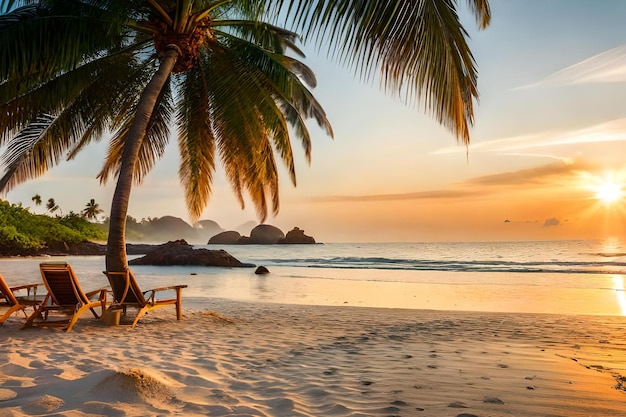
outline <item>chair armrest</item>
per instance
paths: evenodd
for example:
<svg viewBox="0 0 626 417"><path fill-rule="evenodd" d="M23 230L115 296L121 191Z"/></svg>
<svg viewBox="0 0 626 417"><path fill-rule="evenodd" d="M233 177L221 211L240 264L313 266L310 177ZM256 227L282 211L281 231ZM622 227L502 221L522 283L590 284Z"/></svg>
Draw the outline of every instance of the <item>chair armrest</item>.
<svg viewBox="0 0 626 417"><path fill-rule="evenodd" d="M13 292L25 289L27 290L27 294L30 295L30 292L32 288L33 290L33 294L36 295L37 287L42 284L36 283L38 284L28 284L12 287L9 289Z"/></svg>
<svg viewBox="0 0 626 417"><path fill-rule="evenodd" d="M100 289L99 289L88 292L85 293L85 294L89 300L90 299L95 295L99 293L100 293L99 300L106 300L107 296L108 289L106 288L102 288Z"/></svg>
<svg viewBox="0 0 626 417"><path fill-rule="evenodd" d="M187 288L187 285L174 285L176 286L162 287L153 289L143 292L145 298L151 303L155 303L155 297L157 292L162 291L171 290L175 290L177 294L177 297L180 297L183 288Z"/></svg>
<svg viewBox="0 0 626 417"><path fill-rule="evenodd" d="M189 287L187 286L189 285L174 285L176 286L162 287L148 290L142 293L144 293L145 294L149 292L155 292L169 290L176 290Z"/></svg>

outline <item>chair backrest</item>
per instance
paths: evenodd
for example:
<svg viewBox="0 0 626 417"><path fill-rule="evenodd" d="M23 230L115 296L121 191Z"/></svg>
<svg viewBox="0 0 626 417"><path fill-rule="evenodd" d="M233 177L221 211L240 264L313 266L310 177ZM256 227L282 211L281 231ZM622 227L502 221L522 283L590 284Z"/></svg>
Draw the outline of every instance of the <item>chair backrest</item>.
<svg viewBox="0 0 626 417"><path fill-rule="evenodd" d="M127 270L126 272L105 272L113 292L114 303L127 304L137 304L143 306L147 303L140 288L131 270Z"/></svg>
<svg viewBox="0 0 626 417"><path fill-rule="evenodd" d="M19 304L15 296L2 276L0 274L0 304L13 306Z"/></svg>
<svg viewBox="0 0 626 417"><path fill-rule="evenodd" d="M81 304L85 304L89 302L86 296L81 289L74 271L70 265L66 263L40 263L40 270L44 284L48 291L54 304L61 306L75 306Z"/></svg>

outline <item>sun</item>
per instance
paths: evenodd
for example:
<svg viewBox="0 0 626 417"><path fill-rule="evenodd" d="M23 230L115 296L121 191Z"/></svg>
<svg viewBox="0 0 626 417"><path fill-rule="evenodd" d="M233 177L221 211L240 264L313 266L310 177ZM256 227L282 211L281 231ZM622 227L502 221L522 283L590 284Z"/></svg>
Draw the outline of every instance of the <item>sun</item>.
<svg viewBox="0 0 626 417"><path fill-rule="evenodd" d="M580 176L581 184L585 184L584 187L593 193L591 197L606 206L610 206L622 201L626 198L626 170L620 170L618 171L608 171L601 175L596 175L586 172L581 173Z"/></svg>
<svg viewBox="0 0 626 417"><path fill-rule="evenodd" d="M596 198L607 204L613 203L619 200L624 196L624 192L622 189L622 185L614 182L610 180L605 180L601 182L601 183L594 187L596 194Z"/></svg>

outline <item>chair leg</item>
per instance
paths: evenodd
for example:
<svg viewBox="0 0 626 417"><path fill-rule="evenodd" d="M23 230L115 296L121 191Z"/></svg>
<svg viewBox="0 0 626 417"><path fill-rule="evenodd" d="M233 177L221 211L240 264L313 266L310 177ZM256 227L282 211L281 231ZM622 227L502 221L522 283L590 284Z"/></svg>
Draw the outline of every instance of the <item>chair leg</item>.
<svg viewBox="0 0 626 417"><path fill-rule="evenodd" d="M134 328L138 322L141 317L148 312L149 308L150 307L146 306L139 309L135 318L131 326L131 328Z"/></svg>
<svg viewBox="0 0 626 417"><path fill-rule="evenodd" d="M176 312L177 320L182 320L182 288L177 288L176 291Z"/></svg>
<svg viewBox="0 0 626 417"><path fill-rule="evenodd" d="M100 314L96 313L96 312L93 307L90 308L91 311L95 318L99 319L100 318L101 318L106 310L106 301L107 303L106 296L106 290L101 290L100 294L100 298L98 300L99 305L101 310ZM91 305L95 304L96 303L92 302Z"/></svg>
<svg viewBox="0 0 626 417"><path fill-rule="evenodd" d="M101 310L100 314L99 314L95 311L93 307L90 307L90 310L93 315L96 319L98 319L102 318L103 315L106 310L106 301L100 301L99 304L99 306Z"/></svg>
<svg viewBox="0 0 626 417"><path fill-rule="evenodd" d="M72 317L66 330L67 333L71 332L71 331L73 327L76 323L79 317L79 313L83 314L82 313L79 309L79 311L75 313Z"/></svg>
<svg viewBox="0 0 626 417"><path fill-rule="evenodd" d="M89 305L83 305L76 311L75 312L70 320L68 327L67 326L66 332L70 332L80 316L88 309L89 309L95 314L92 307Z"/></svg>
<svg viewBox="0 0 626 417"><path fill-rule="evenodd" d="M19 306L12 306L4 315L0 316L0 324L1 324L9 317L15 312L21 310L26 315L25 309L23 307Z"/></svg>
<svg viewBox="0 0 626 417"><path fill-rule="evenodd" d="M33 322L36 317L39 317L43 318L42 313L41 314L44 304L42 303L41 305L37 306L32 314L27 318L26 322L22 325L21 329L24 329L31 326ZM45 315L47 319L47 311Z"/></svg>
<svg viewBox="0 0 626 417"><path fill-rule="evenodd" d="M94 303L90 304L89 304L81 306L74 314L71 319L68 327L65 332L70 332L80 316L88 309L93 313L96 318L100 318L102 315L102 313L99 317L94 310L93 307L94 307ZM102 308L103 308L102 312L104 312L104 302L98 302L98 304Z"/></svg>

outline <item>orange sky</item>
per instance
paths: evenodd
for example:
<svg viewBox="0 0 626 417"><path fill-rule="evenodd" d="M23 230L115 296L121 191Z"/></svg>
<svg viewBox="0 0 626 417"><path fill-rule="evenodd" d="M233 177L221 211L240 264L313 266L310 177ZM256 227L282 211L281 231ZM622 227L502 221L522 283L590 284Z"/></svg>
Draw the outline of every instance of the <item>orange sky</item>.
<svg viewBox="0 0 626 417"><path fill-rule="evenodd" d="M307 63L318 73L318 87L313 91L327 111L335 132L334 141L314 128L312 163L309 167L301 154L297 156L298 187L292 187L286 175L282 176L280 214L266 221L287 230L297 225L320 241L459 241L553 239L581 239L624 235L624 201L608 206L599 204L592 187L608 176L620 186L626 179L626 30L626 1L553 0L542 4L540 11L525 2L492 1L493 23L486 31L475 31L473 18L463 13L479 69L479 88L481 95L469 149L458 145L454 137L421 111L380 92L376 85L364 85L347 71L310 51ZM101 187L96 180L105 146L96 146L86 150L77 160L58 166L43 178L21 185L6 196L9 201L32 207L31 196L39 193L44 200L53 196L64 211L80 211L92 197L108 212L113 186ZM174 215L189 221L177 177L178 155L174 138L164 158L141 186L133 190L129 214L136 218ZM241 211L222 175L218 175L211 201L203 216L230 230L256 217L252 206Z"/></svg>

